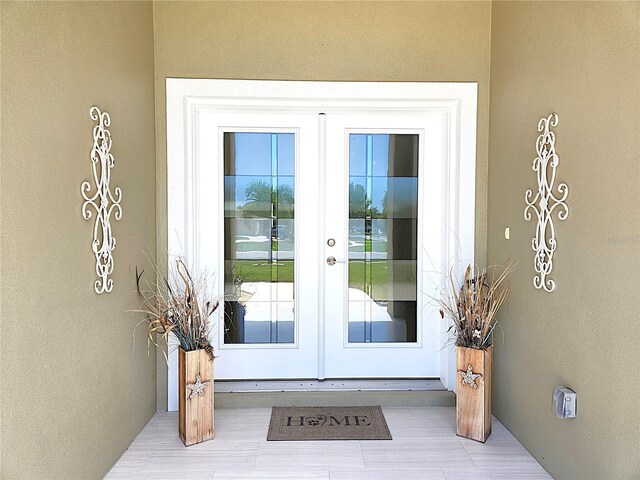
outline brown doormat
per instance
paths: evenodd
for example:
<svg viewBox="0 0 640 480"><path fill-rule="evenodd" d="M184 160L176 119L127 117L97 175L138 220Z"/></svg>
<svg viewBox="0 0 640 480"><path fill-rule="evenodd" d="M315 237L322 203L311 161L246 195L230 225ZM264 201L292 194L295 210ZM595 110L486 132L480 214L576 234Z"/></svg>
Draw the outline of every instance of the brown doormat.
<svg viewBox="0 0 640 480"><path fill-rule="evenodd" d="M366 406L360 407L350 406L348 407L273 407L268 433L267 440L272 441L329 440L392 440L391 435L380 406Z"/></svg>

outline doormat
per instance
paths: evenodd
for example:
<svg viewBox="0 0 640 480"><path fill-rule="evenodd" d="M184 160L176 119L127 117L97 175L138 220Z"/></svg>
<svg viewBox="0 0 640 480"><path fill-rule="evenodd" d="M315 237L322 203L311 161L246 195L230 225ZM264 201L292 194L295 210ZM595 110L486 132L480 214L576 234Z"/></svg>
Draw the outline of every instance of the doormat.
<svg viewBox="0 0 640 480"><path fill-rule="evenodd" d="M273 407L267 438L270 441L338 440L392 440L391 435L380 406L346 407L295 407Z"/></svg>

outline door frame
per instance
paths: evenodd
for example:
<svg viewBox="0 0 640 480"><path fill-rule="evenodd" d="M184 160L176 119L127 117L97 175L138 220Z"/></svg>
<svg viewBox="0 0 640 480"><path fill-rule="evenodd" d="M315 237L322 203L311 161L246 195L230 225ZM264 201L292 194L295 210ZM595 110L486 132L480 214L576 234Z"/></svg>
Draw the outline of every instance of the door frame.
<svg viewBox="0 0 640 480"><path fill-rule="evenodd" d="M232 112L271 111L275 113L312 112L322 113L375 112L442 112L448 121L448 153L445 166L444 215L449 224L443 233L444 257L447 261L446 268L461 268L461 264L474 261L475 230L476 125L477 121L477 82L440 83L436 82L409 83L405 82L329 82L192 79L166 78L167 143L167 244L169 256L182 254L193 263L197 249L197 223L194 217L194 207L197 203L197 164L194 153L197 141L193 132L201 111ZM455 390L455 354L453 346L440 351L440 379L448 390ZM169 410L175 409L177 403L176 377L177 356L175 352L170 357L168 372ZM318 167L321 192L324 184L323 144L319 152L320 163ZM440 327L442 346L446 344L448 323L442 319ZM322 226L318 234L319 242L324 243L325 235ZM319 338L319 346L324 346L324 338ZM320 218L324 218L324 212L319 212ZM321 293L319 304L324 301Z"/></svg>

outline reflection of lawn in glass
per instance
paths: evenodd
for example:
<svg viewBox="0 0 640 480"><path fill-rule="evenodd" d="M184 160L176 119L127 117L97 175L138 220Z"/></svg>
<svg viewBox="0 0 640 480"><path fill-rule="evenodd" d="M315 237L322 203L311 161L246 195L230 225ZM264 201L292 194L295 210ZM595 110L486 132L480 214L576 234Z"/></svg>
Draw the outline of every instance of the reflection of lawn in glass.
<svg viewBox="0 0 640 480"><path fill-rule="evenodd" d="M236 252L261 251L268 251L270 247L274 251L293 251L294 247L294 242L287 240L275 240L272 242L265 241L261 242L257 242L245 241L236 243Z"/></svg>
<svg viewBox="0 0 640 480"><path fill-rule="evenodd" d="M386 300L388 296L387 279L387 261L371 261L373 262L355 261L349 261L349 287L358 289L366 292L366 284L372 283L372 287L371 297L376 301ZM368 263L367 276L365 276L365 263Z"/></svg>
<svg viewBox="0 0 640 480"><path fill-rule="evenodd" d="M294 274L294 261L281 261L271 264L267 261L253 260L238 260L236 263L236 276L242 278L243 282L293 282Z"/></svg>
<svg viewBox="0 0 640 480"><path fill-rule="evenodd" d="M241 277L244 282L294 282L294 261L281 261L271 264L267 261L245 260L237 260L236 265L236 276ZM365 261L349 261L349 287L365 291L365 284L372 283L371 295L374 300L379 301L388 300L388 270L386 261L370 261L367 270L368 278L365 278Z"/></svg>
<svg viewBox="0 0 640 480"><path fill-rule="evenodd" d="M354 252L363 252L361 251L370 252L378 252L387 253L387 241L378 241L367 239L363 241L359 239L355 238L349 239L358 243L359 245L349 247L349 251ZM361 244L364 243L364 245Z"/></svg>

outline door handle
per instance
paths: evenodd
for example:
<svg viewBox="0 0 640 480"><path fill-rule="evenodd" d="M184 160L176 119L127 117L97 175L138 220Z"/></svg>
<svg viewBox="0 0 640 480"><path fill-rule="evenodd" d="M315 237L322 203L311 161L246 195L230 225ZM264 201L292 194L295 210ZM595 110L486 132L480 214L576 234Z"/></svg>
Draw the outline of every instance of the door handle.
<svg viewBox="0 0 640 480"><path fill-rule="evenodd" d="M330 266L332 266L336 264L337 263L344 263L346 262L342 260L338 260L333 256L329 256L328 258L327 256L326 263Z"/></svg>

